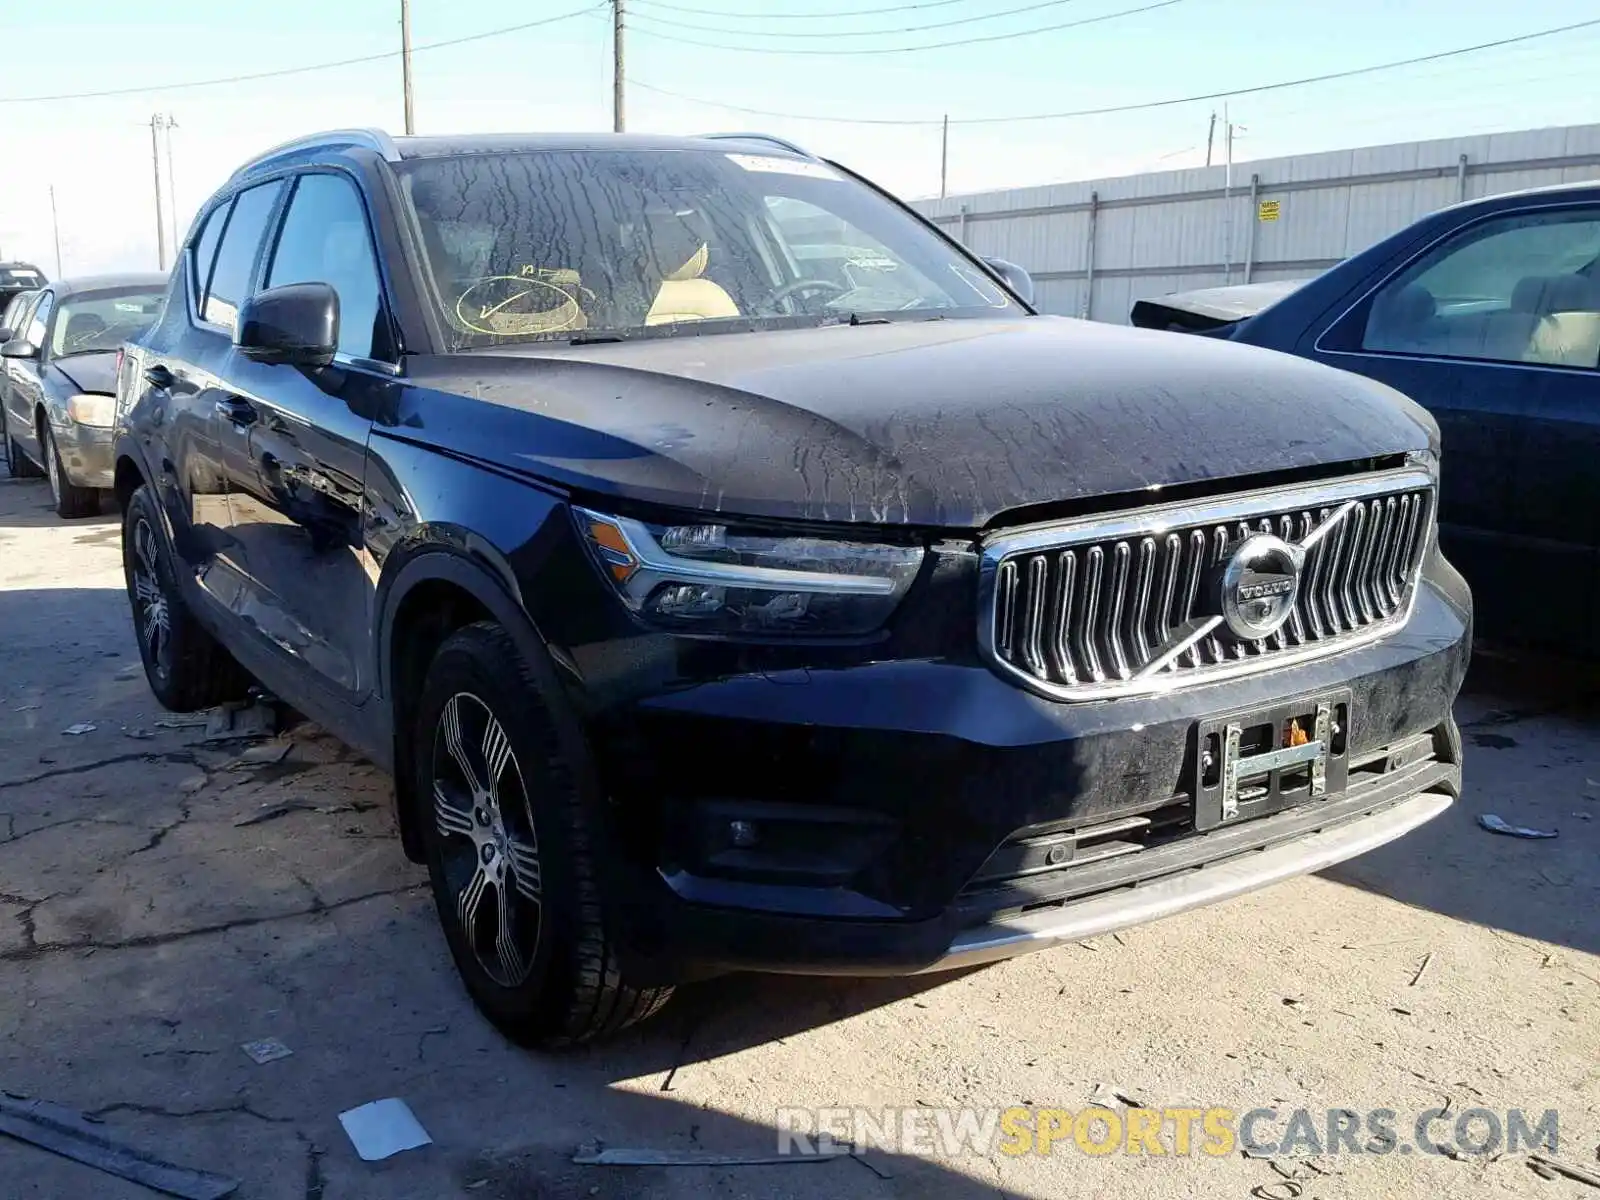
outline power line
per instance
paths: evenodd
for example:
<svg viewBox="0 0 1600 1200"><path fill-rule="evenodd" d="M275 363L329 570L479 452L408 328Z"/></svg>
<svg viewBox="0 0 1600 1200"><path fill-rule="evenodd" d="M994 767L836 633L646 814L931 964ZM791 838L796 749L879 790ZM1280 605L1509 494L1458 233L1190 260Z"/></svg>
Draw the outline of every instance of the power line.
<svg viewBox="0 0 1600 1200"><path fill-rule="evenodd" d="M1460 48L1378 64L1273 83L1128 104L1059 112L996 117L952 118L951 125L987 125L1065 119L1143 111L1268 92L1367 75L1437 61L1599 26L1600 19L1594 19ZM797 114L728 104L666 89L634 79L633 85L653 92L731 112L782 119L828 123L910 127L941 125L941 119L901 119Z"/></svg>
<svg viewBox="0 0 1600 1200"><path fill-rule="evenodd" d="M1034 29L921 45L847 49L820 49L753 46L711 42L660 33L653 29L640 28L636 31L653 39L713 49L762 54L807 55L854 55L903 53L959 47L1002 41L1095 24L1170 7L1185 0L1159 0L1144 6Z"/></svg>
<svg viewBox="0 0 1600 1200"><path fill-rule="evenodd" d="M915 3L901 4L872 9L859 9L847 11L784 13L737 13L668 3L664 0L635 0L636 3L645 3L646 7L734 20L809 20L864 16L945 7L971 0L921 0Z"/></svg>
<svg viewBox="0 0 1600 1200"><path fill-rule="evenodd" d="M352 58L260 72L200 80L168 82L86 92L14 97L0 97L0 104L11 104L99 98L214 86L289 76L385 60L401 56L404 50L397 49ZM412 53L443 48L511 34L588 14L607 6L600 3L551 17L412 47Z"/></svg>
<svg viewBox="0 0 1600 1200"><path fill-rule="evenodd" d="M770 32L738 31L739 35L768 38L854 38L925 32L985 21L994 20L1049 8L1057 8L1077 0L1040 0L1026 6L923 25L889 29L837 31L832 30L780 31ZM646 13L635 12L633 17L672 28L725 33L730 32L723 27L665 19Z"/></svg>

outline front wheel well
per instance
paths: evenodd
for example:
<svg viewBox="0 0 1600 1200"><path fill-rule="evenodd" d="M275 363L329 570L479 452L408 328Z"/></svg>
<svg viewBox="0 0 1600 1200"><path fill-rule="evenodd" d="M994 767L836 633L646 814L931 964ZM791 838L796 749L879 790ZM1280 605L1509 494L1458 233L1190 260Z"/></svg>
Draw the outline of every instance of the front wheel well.
<svg viewBox="0 0 1600 1200"><path fill-rule="evenodd" d="M421 581L403 596L393 618L388 649L388 677L393 716L394 746L394 775L397 799L397 818L404 851L413 861L422 862L424 853L417 821L419 808L415 801L409 750L416 708L429 667L441 644L458 629L480 621L495 620L489 608L469 590L454 582L438 578Z"/></svg>
<svg viewBox="0 0 1600 1200"><path fill-rule="evenodd" d="M125 514L134 493L145 481L142 472L136 462L130 456L124 455L118 459L115 467L113 488L119 511Z"/></svg>

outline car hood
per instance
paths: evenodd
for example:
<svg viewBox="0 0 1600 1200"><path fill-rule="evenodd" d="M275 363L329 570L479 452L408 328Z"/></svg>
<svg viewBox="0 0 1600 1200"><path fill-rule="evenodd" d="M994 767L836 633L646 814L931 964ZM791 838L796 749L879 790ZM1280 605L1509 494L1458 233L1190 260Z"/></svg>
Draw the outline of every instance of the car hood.
<svg viewBox="0 0 1600 1200"><path fill-rule="evenodd" d="M1130 323L1143 328L1196 332L1230 325L1258 314L1304 286L1309 279L1294 279L1209 288L1163 295L1139 300L1132 306Z"/></svg>
<svg viewBox="0 0 1600 1200"><path fill-rule="evenodd" d="M115 392L116 351L105 351L73 355L65 358L52 360L52 366L65 378L69 385L81 392L111 394Z"/></svg>
<svg viewBox="0 0 1600 1200"><path fill-rule="evenodd" d="M690 334L590 346L526 345L408 360L407 373L418 386L490 403L428 413L424 397L408 422L444 448L598 495L754 516L978 528L1019 507L1156 491L1160 488L1338 463L1430 447L1438 436L1431 418L1391 389L1363 378L1254 347L1052 317L945 320L698 336Z"/></svg>

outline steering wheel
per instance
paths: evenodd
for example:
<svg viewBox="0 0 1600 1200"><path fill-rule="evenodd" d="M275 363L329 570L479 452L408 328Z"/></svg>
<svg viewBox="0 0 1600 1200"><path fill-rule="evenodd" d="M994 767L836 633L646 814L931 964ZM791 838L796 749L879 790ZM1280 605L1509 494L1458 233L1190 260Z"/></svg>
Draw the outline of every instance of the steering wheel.
<svg viewBox="0 0 1600 1200"><path fill-rule="evenodd" d="M815 278L801 278L780 286L773 290L766 299L767 303L775 306L794 295L803 291L820 290L836 295L842 294L851 289L830 280Z"/></svg>

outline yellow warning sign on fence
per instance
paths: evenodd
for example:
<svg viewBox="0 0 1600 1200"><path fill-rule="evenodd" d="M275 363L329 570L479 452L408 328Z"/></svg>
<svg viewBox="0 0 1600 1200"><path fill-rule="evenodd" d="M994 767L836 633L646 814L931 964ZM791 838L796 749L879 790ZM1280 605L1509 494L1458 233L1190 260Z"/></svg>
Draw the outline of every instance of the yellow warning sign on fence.
<svg viewBox="0 0 1600 1200"><path fill-rule="evenodd" d="M1281 202L1277 200L1261 200L1258 205L1258 220L1262 222L1270 222L1279 220Z"/></svg>

